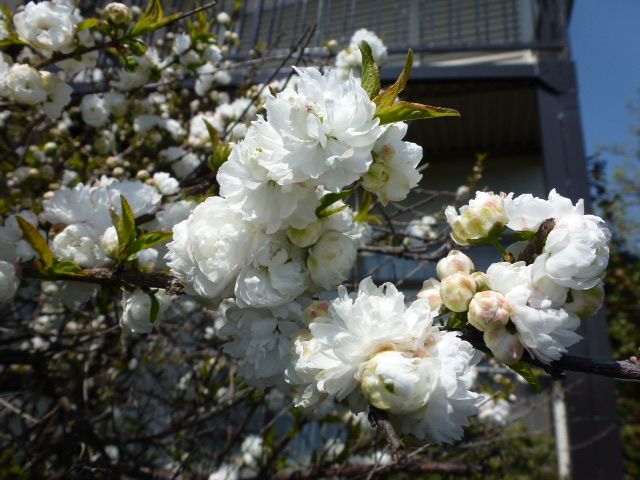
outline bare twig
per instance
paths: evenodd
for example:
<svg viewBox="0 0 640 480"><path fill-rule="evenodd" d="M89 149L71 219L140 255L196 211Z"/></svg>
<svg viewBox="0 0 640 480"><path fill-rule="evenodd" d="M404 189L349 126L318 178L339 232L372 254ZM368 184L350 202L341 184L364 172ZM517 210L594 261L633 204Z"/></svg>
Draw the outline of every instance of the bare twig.
<svg viewBox="0 0 640 480"><path fill-rule="evenodd" d="M518 258L519 261L523 261L527 264L532 264L535 258L542 250L549 234L555 226L555 221L552 217L543 222L534 236L529 242Z"/></svg>
<svg viewBox="0 0 640 480"><path fill-rule="evenodd" d="M372 426L381 430L391 449L392 458L397 462L402 461L406 456L404 449L403 442L396 432L395 429L389 420L387 414L383 411L373 406L370 406L369 415L369 420Z"/></svg>

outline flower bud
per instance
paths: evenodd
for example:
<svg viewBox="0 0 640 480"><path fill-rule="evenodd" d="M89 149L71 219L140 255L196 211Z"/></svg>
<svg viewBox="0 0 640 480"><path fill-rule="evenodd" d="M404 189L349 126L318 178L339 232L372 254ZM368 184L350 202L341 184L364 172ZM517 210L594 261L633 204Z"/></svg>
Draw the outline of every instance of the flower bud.
<svg viewBox="0 0 640 480"><path fill-rule="evenodd" d="M441 285L439 281L435 278L431 278L424 281L422 289L417 293L417 298L424 299L428 301L433 312L438 312L438 311L442 305L442 300L440 294L440 289Z"/></svg>
<svg viewBox="0 0 640 480"><path fill-rule="evenodd" d="M109 226L104 232L100 239L100 243L107 254L112 257L116 257L119 244L119 240L117 232L114 226Z"/></svg>
<svg viewBox="0 0 640 480"><path fill-rule="evenodd" d="M327 317L329 309L330 303L325 300L313 300L309 305L304 311L304 316L307 324L314 322L317 318L322 317Z"/></svg>
<svg viewBox="0 0 640 480"><path fill-rule="evenodd" d="M357 250L352 239L348 236L336 231L329 231L324 233L315 245L309 249L309 253L307 261L307 265L311 278L315 284L323 289L333 289L347 278L356 261L357 254Z"/></svg>
<svg viewBox="0 0 640 480"><path fill-rule="evenodd" d="M571 290L570 292L569 301L564 305L564 309L574 314L583 319L593 316L602 306L604 298L604 288L601 281L598 285L587 290Z"/></svg>
<svg viewBox="0 0 640 480"><path fill-rule="evenodd" d="M476 293L470 303L468 313L468 319L469 323L479 330L484 332L504 327L508 322L510 315L510 307L508 302L504 296L497 292L488 290Z"/></svg>
<svg viewBox="0 0 640 480"><path fill-rule="evenodd" d="M104 10L103 15L107 21L117 26L126 27L131 23L133 15L129 7L121 3L115 2L107 4Z"/></svg>
<svg viewBox="0 0 640 480"><path fill-rule="evenodd" d="M289 240L295 245L301 248L309 247L317 242L322 232L322 223L319 221L315 221L306 227L301 229L299 229L289 226L286 233Z"/></svg>
<svg viewBox="0 0 640 480"><path fill-rule="evenodd" d="M453 250L449 252L448 256L438 261L436 268L437 273L440 279L442 280L448 276L458 272L469 274L474 270L474 265L471 259L463 253L457 250Z"/></svg>
<svg viewBox="0 0 640 480"><path fill-rule="evenodd" d="M220 24L225 25L230 23L231 22L231 18L229 14L225 12L219 12L216 17L216 21Z"/></svg>
<svg viewBox="0 0 640 480"><path fill-rule="evenodd" d="M468 274L460 272L456 272L444 278L441 283L440 294L443 304L450 310L454 312L462 312L466 311L472 298L476 292L476 287L475 282L472 277Z"/></svg>
<svg viewBox="0 0 640 480"><path fill-rule="evenodd" d="M447 207L445 214L447 221L452 229L452 237L459 245L466 245L480 241L502 230L508 221L504 207L503 197L489 192L477 192L475 199L470 200L469 204L460 208L460 214L457 214L456 209L452 206Z"/></svg>
<svg viewBox="0 0 640 480"><path fill-rule="evenodd" d="M483 337L485 345L489 348L494 355L495 359L506 364L511 364L519 360L523 354L523 347L517 335L509 333L504 327L489 331L485 331Z"/></svg>
<svg viewBox="0 0 640 480"><path fill-rule="evenodd" d="M488 281L488 277L486 273L478 271L471 273L471 276L474 280L476 284L476 289L478 292L485 291L490 289Z"/></svg>
<svg viewBox="0 0 640 480"><path fill-rule="evenodd" d="M439 371L438 362L430 358L417 358L408 356L406 352L392 351L384 351L375 355L369 360L360 366L357 376L360 382L362 392L369 402L376 407L392 414L403 414L414 412L426 404L437 383Z"/></svg>

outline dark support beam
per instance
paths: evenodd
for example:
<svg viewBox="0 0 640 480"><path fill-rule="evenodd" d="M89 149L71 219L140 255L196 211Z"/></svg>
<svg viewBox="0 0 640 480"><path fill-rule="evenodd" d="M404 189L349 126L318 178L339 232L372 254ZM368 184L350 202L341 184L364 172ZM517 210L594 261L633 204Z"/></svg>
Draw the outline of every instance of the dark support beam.
<svg viewBox="0 0 640 480"><path fill-rule="evenodd" d="M584 197L586 209L590 209L590 195L574 67L572 62L563 62L558 65L540 70L543 74L537 93L545 177L548 189L555 188L562 194L576 200ZM568 373L565 384L571 446L572 475L573 479L606 480L623 479L623 469L621 442L616 408L614 380L586 374ZM571 354L589 357L611 357L608 328L605 316L602 312L594 318L584 321L579 332L585 338L570 350Z"/></svg>

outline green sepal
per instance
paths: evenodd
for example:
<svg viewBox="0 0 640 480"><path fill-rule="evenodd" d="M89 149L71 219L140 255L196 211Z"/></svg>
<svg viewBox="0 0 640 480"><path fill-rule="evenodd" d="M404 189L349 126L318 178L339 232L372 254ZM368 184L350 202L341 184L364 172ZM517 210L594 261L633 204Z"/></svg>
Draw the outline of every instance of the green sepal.
<svg viewBox="0 0 640 480"><path fill-rule="evenodd" d="M507 366L518 374L527 381L530 385L534 387L537 392L541 392L541 385L538 378L534 373L530 365L522 360L518 361L508 365Z"/></svg>
<svg viewBox="0 0 640 480"><path fill-rule="evenodd" d="M336 193L330 193L324 196L320 201L320 205L316 208L315 212L318 219L325 218L341 211L345 209L348 206L346 205L333 209L329 209L329 207L338 201L346 198L352 194L353 190L346 190Z"/></svg>

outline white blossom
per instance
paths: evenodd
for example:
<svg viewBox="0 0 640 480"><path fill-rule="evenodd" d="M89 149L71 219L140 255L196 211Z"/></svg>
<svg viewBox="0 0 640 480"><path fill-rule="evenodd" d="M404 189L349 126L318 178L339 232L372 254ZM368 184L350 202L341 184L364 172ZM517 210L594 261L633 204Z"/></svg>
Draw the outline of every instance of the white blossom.
<svg viewBox="0 0 640 480"><path fill-rule="evenodd" d="M43 1L38 3L29 2L22 11L16 12L13 19L19 38L24 41L47 57L56 51L67 52L71 50L73 46L75 31L75 25L72 7L60 2Z"/></svg>
<svg viewBox="0 0 640 480"><path fill-rule="evenodd" d="M195 208L188 219L174 226L173 231L173 241L167 245L169 250L165 258L173 274L185 282L189 290L212 300L219 300L222 295L230 293L234 287L235 280L238 274L251 260L251 253L255 243L257 232L243 217L240 212L230 207L222 197L209 197Z"/></svg>
<svg viewBox="0 0 640 480"><path fill-rule="evenodd" d="M407 123L396 123L385 127L383 132L373 147L373 162L370 166L368 171L362 178L362 187L377 195L382 204L386 205L389 201L403 201L412 189L417 186L422 176L418 171L417 167L422 158L422 147L414 143L402 141L407 131Z"/></svg>
<svg viewBox="0 0 640 480"><path fill-rule="evenodd" d="M372 162L371 150L380 133L379 120L374 118L375 106L356 78L351 78L344 82L339 81L334 70L323 74L315 69L298 70L300 79L296 90L289 86L274 97L268 97L266 103L268 121L282 137L286 154L271 160L272 165L265 167L274 172L279 171L278 180L280 184L293 183L311 179L331 191L336 191L356 180L367 171Z"/></svg>
<svg viewBox="0 0 640 480"><path fill-rule="evenodd" d="M449 205L445 210L445 215L448 222L452 229L451 238L460 245L466 245L483 240L496 233L500 233L503 228L508 222L508 218L505 212L504 201L504 196L486 192L478 191L475 198L470 200L467 205L461 206L459 215L456 211L455 207Z"/></svg>
<svg viewBox="0 0 640 480"><path fill-rule="evenodd" d="M560 195L554 189L550 191L547 200L536 197L530 194L526 194L520 195L514 198L512 193L504 199L504 207L508 220L507 226L514 231L537 231L540 226L546 219L553 218L557 219L573 213L584 214L584 207L582 199L574 206L571 200Z"/></svg>
<svg viewBox="0 0 640 480"><path fill-rule="evenodd" d="M166 195L173 195L179 192L179 182L169 174L165 172L156 172L153 177L154 184L161 194Z"/></svg>
<svg viewBox="0 0 640 480"><path fill-rule="evenodd" d="M20 280L16 273L15 268L13 264L2 260L0 260L0 304L12 301L19 286Z"/></svg>
<svg viewBox="0 0 640 480"><path fill-rule="evenodd" d="M109 119L109 111L107 108L106 103L103 97L97 94L83 96L80 106L83 121L89 125L98 128L106 124Z"/></svg>
<svg viewBox="0 0 640 480"><path fill-rule="evenodd" d="M122 299L122 307L123 311L120 320L120 326L135 334L144 334L149 333L153 330L153 325L151 316L152 312L152 300L150 295L137 288L133 293L125 292ZM151 294L155 296L158 306L157 317L152 320L157 321L162 313L167 309L171 302L170 297L161 290Z"/></svg>
<svg viewBox="0 0 640 480"><path fill-rule="evenodd" d="M491 398L487 398L485 396L479 410L478 419L481 423L492 426L499 427L506 427L511 408L510 403L506 400L502 398L495 399Z"/></svg>
<svg viewBox="0 0 640 480"><path fill-rule="evenodd" d="M90 268L99 267L107 265L110 261L106 253L101 244L99 234L91 225L78 223L69 225L61 232L54 237L51 246L51 250L56 257L61 260L69 260L84 268Z"/></svg>
<svg viewBox="0 0 640 480"><path fill-rule="evenodd" d="M29 105L33 105L44 102L47 98L47 94L43 80L39 72L31 66L23 64L14 64L9 69L6 79L6 88L10 95L16 102Z"/></svg>

